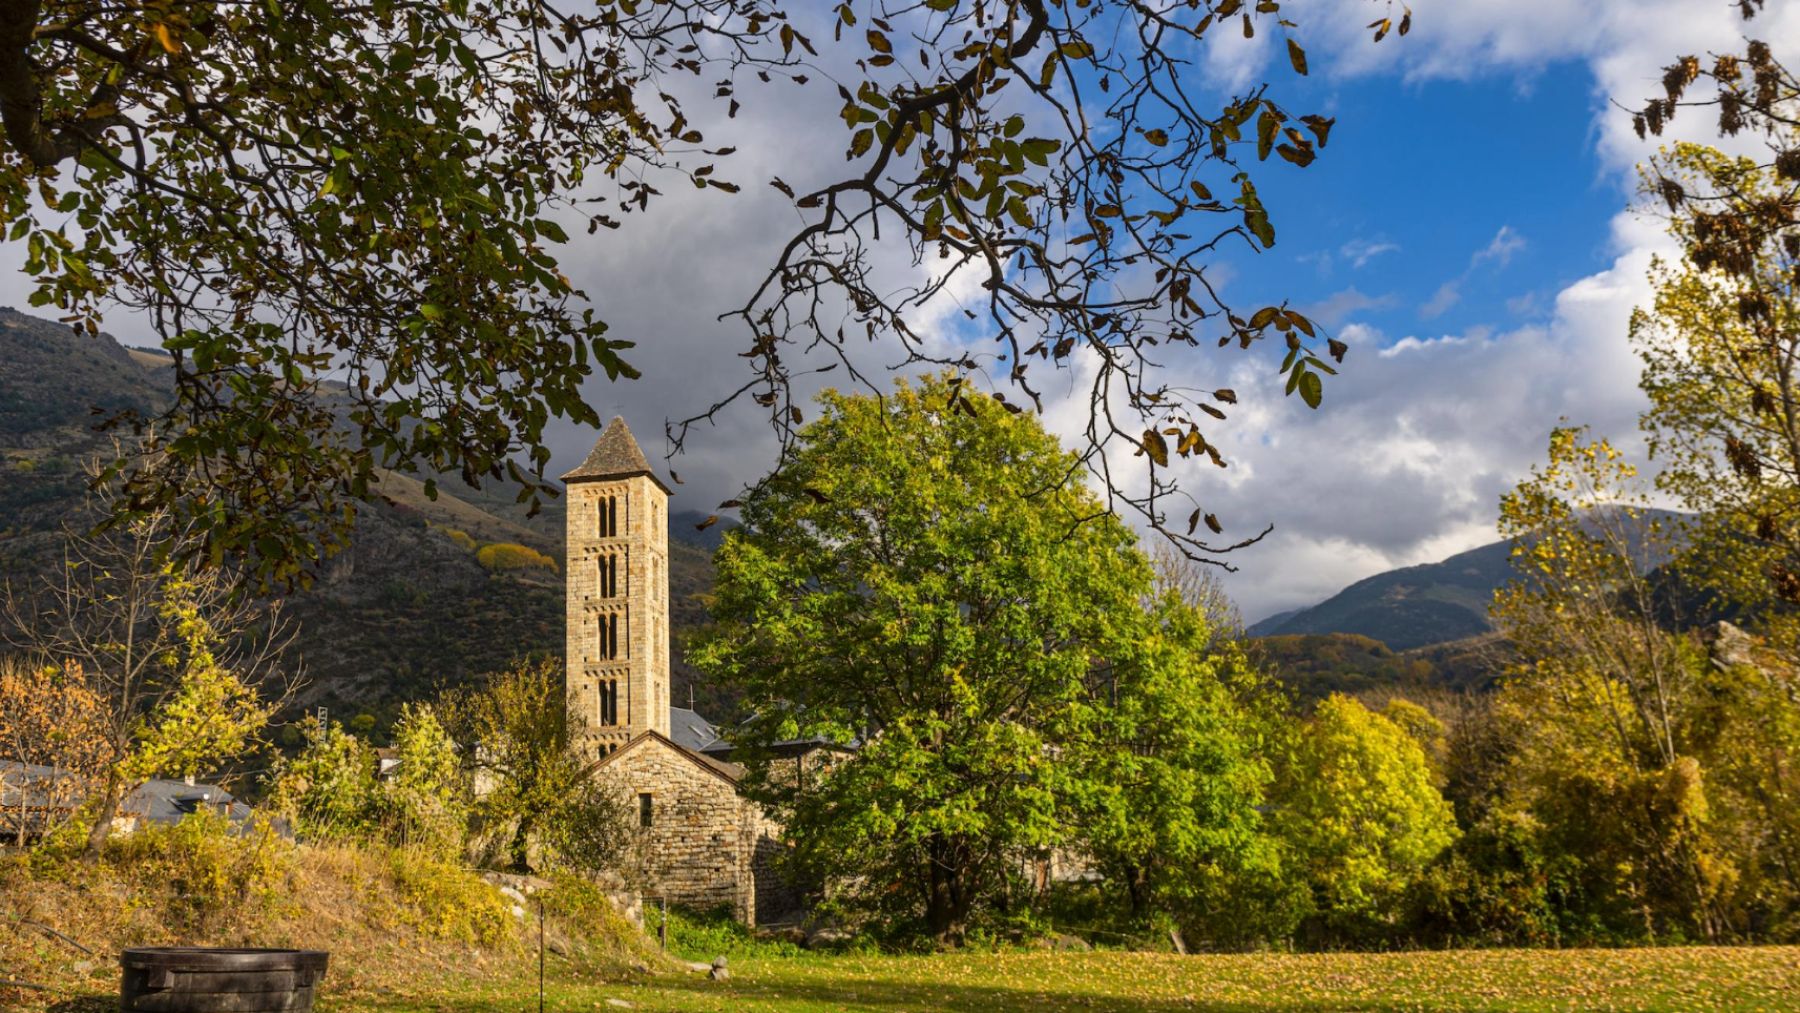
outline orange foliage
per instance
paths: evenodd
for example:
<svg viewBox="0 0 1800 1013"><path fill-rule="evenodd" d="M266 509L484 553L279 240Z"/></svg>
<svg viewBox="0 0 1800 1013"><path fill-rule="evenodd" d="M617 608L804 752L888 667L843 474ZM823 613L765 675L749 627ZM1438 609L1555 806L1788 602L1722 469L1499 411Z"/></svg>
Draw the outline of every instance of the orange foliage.
<svg viewBox="0 0 1800 1013"><path fill-rule="evenodd" d="M12 838L27 831L40 832L59 820L89 796L106 771L106 702L88 686L78 663L61 667L8 660L0 663L0 762L11 761L54 768L58 775L47 779L25 777L22 771L8 772L15 791L0 810L0 838Z"/></svg>

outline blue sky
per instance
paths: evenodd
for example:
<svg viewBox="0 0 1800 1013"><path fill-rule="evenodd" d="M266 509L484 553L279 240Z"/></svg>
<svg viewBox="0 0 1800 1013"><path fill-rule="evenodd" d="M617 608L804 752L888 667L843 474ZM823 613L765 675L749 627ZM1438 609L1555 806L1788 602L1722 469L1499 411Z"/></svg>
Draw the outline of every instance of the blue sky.
<svg viewBox="0 0 1800 1013"><path fill-rule="evenodd" d="M1467 81L1408 82L1392 77L1365 78L1345 84L1318 82L1295 91L1307 101L1288 101L1290 108L1325 109L1339 120L1323 157L1305 170L1268 172L1261 188L1277 217L1278 245L1262 256L1240 256L1231 261L1245 293L1282 294L1334 316L1374 326L1390 339L1510 326L1545 317L1562 287L1605 268L1612 260L1609 225L1628 197L1617 174L1606 172L1595 148L1593 74L1572 59L1523 75L1498 71Z"/></svg>

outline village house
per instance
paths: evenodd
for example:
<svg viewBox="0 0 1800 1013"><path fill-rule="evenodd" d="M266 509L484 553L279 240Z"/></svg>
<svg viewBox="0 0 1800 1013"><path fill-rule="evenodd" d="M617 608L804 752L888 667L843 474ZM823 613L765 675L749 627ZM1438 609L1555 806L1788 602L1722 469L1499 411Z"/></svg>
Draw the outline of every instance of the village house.
<svg viewBox="0 0 1800 1013"><path fill-rule="evenodd" d="M728 760L732 747L715 726L692 710L671 706L669 648L668 487L655 475L623 419L614 418L581 465L567 473L565 586L567 618L566 662L567 700L580 712L583 752L599 761L594 774L620 785L642 837L647 898L703 910L726 908L748 925L793 913L803 897L777 874L775 862L784 849L779 827L738 790L744 769Z"/></svg>
<svg viewBox="0 0 1800 1013"><path fill-rule="evenodd" d="M85 796L71 771L10 760L0 760L0 845L24 846L37 842L50 829L72 819ZM251 827L252 809L218 786L188 780L153 779L136 787L122 799L110 832L124 835L145 826L174 824L191 813L207 809L225 817L235 833ZM286 821L276 820L272 825L277 832L287 834Z"/></svg>

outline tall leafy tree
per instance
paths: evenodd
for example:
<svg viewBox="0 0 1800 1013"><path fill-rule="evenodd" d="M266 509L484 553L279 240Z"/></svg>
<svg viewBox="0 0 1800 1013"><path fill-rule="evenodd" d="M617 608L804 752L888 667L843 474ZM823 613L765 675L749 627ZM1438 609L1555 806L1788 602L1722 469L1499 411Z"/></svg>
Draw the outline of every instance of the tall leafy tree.
<svg viewBox="0 0 1800 1013"><path fill-rule="evenodd" d="M1664 95L1650 100L1635 118L1639 134L1661 134L1684 107L1706 107L1715 114L1719 131L1753 154L1728 155L1704 145L1679 142L1648 163L1643 172L1645 194L1665 207L1680 258L1654 264L1655 300L1633 316L1632 336L1645 365L1641 383L1652 404L1641 422L1662 469L1658 486L1701 515L1703 555L1688 572L1727 603L1760 618L1788 645L1800 638L1800 421L1800 328L1795 286L1800 257L1800 81L1765 42L1750 40L1742 52L1682 57L1664 70ZM1761 9L1761 0L1745 0L1739 5L1747 22Z"/></svg>
<svg viewBox="0 0 1800 1013"><path fill-rule="evenodd" d="M582 719L578 708L568 706L561 666L543 661L524 661L494 676L486 686L454 693L441 703L444 721L457 745L476 798L470 817L479 857L519 873L556 867L595 873L618 863L629 844L626 798L611 781L593 775L597 761L578 753Z"/></svg>
<svg viewBox="0 0 1800 1013"><path fill-rule="evenodd" d="M1296 877L1310 894L1309 914L1315 930L1354 937L1371 925L1392 927L1399 914L1401 897L1427 866L1455 840L1458 832L1451 808L1432 783L1430 767L1422 746L1397 724L1350 698L1335 694L1324 700L1299 732L1274 792L1274 820Z"/></svg>
<svg viewBox="0 0 1800 1013"><path fill-rule="evenodd" d="M1279 853L1262 815L1274 771L1269 759L1284 732L1285 702L1269 691L1237 642L1220 638L1212 618L1183 598L1180 586L1162 592L1140 641L1122 647L1104 685L1104 703L1074 756L1087 768L1077 806L1080 847L1127 897L1132 915L1171 914L1217 938L1228 933L1227 894L1244 890L1248 881L1279 874ZM1243 926L1248 934L1263 926Z"/></svg>
<svg viewBox="0 0 1800 1013"><path fill-rule="evenodd" d="M1745 646L1709 656L1692 637L1664 628L1652 568L1668 555L1671 532L1642 513L1648 490L1617 450L1574 429L1552 433L1549 462L1502 501L1502 530L1513 539L1518 579L1496 595L1494 617L1519 652L1493 714L1512 742L1502 785L1485 818L1492 836L1507 835L1506 825L1527 829L1528 851L1552 859L1569 923L1627 936L1724 938L1780 926L1794 909L1795 780L1789 764L1799 726L1787 667Z"/></svg>
<svg viewBox="0 0 1800 1013"><path fill-rule="evenodd" d="M980 364L986 355L932 352L905 318L965 271L986 283L980 323L1003 351L991 363L1028 399L1041 387L1030 367L1097 364L1090 443L1135 443L1149 456L1151 494L1119 493L1160 525L1168 505L1170 456L1222 458L1203 433L1236 395L1162 384L1152 358L1172 346L1286 344L1286 388L1316 406L1335 343L1287 306L1229 307L1205 270L1220 244L1273 245L1274 220L1251 177L1252 160L1304 167L1325 147L1332 120L1289 111L1261 85L1220 102L1186 68L1192 46L1219 31L1281 34L1295 74L1308 67L1281 3L1144 4L1119 0L934 0L837 4L809 35L777 0L429 0L230 2L218 0L25 0L0 10L0 230L27 249L36 305L53 305L90 332L108 301L142 311L174 357L178 399L153 434L154 456L122 460L125 514L169 507L202 525L201 557L251 556L265 578L304 580L307 565L341 545L379 467L522 481L529 499L545 493L543 427L556 416L596 423L580 385L597 369L613 380L637 375L618 340L560 266L568 229L612 227L672 184L735 192L696 124L736 113L749 79L807 84L821 62L840 83L849 172L806 193L775 177L803 221L753 293L720 293L721 309L741 298L752 377L743 387L791 437L790 382L826 361L851 364L845 330L879 339L900 359ZM911 247L916 282L897 289L870 259L877 240ZM1376 0L1375 38L1407 31L1411 16ZM1169 526L1195 552L1226 548L1178 522ZM691 112L678 96L710 93L718 104Z"/></svg>
<svg viewBox="0 0 1800 1013"><path fill-rule="evenodd" d="M788 465L743 505L746 526L729 534L716 556L718 580L709 608L717 621L688 657L710 676L741 688L754 717L734 733L757 776L749 784L780 813L803 865L905 918L917 918L938 939L956 939L1024 853L1061 844L1079 781L1098 774L1069 748L1102 701L1106 663L1146 632L1142 603L1151 589L1151 570L1127 531L1069 474L1078 464L1030 415L1013 414L946 376L932 376L877 397L827 392ZM859 745L855 751L797 780L788 765L764 763L777 742L813 736Z"/></svg>

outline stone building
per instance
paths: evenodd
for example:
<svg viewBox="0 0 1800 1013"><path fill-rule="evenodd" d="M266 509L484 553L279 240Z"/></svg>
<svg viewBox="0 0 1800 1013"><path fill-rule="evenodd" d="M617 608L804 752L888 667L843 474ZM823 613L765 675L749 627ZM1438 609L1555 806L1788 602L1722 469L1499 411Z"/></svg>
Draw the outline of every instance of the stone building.
<svg viewBox="0 0 1800 1013"><path fill-rule="evenodd" d="M774 859L782 852L778 828L737 788L744 769L726 760L731 748L710 721L670 703L668 568L668 487L655 475L623 419L614 418L583 463L566 475L566 671L568 704L580 711L585 729L582 750L600 761L595 770L630 794L644 856L647 898L700 909L727 908L748 924L791 913L802 898L774 873Z"/></svg>

